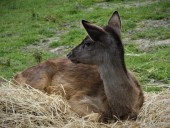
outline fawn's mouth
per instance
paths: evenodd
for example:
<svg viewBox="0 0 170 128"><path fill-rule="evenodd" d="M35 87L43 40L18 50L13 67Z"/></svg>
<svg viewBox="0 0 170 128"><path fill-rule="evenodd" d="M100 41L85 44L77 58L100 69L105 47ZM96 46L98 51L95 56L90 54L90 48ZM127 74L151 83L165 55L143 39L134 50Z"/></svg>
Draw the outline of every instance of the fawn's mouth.
<svg viewBox="0 0 170 128"><path fill-rule="evenodd" d="M81 62L76 59L72 58L68 58L71 62L77 64Z"/></svg>
<svg viewBox="0 0 170 128"><path fill-rule="evenodd" d="M76 58L69 56L68 58L71 62L76 64L81 62L76 59Z"/></svg>
<svg viewBox="0 0 170 128"><path fill-rule="evenodd" d="M75 57L74 56L72 50L67 56L70 61L77 64L78 63L80 63L80 61L77 61L79 60Z"/></svg>

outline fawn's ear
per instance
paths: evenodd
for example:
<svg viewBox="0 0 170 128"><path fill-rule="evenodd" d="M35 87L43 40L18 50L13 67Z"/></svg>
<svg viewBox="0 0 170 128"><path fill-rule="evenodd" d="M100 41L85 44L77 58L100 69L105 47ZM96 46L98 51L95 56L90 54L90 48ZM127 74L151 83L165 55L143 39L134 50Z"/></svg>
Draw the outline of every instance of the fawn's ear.
<svg viewBox="0 0 170 128"><path fill-rule="evenodd" d="M83 20L82 19L82 23L88 34L93 41L100 41L102 35L105 35L106 33L104 29L96 25L90 23L90 22Z"/></svg>
<svg viewBox="0 0 170 128"><path fill-rule="evenodd" d="M119 35L120 37L121 33L121 20L118 12L116 11L115 11L110 18L108 22L108 25L114 28Z"/></svg>

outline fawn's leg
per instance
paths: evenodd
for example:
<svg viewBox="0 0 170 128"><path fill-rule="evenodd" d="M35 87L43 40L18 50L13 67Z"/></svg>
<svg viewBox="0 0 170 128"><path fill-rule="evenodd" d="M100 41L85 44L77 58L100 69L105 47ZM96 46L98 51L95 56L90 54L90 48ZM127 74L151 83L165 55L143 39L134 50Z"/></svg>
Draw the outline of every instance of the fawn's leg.
<svg viewBox="0 0 170 128"><path fill-rule="evenodd" d="M82 93L78 93L72 97L69 101L69 103L71 107L72 110L76 112L76 113L82 117L84 117L92 121L98 121L98 120L100 116L98 108L95 106L94 105L95 103L92 104L93 101L90 101L90 99L86 98L86 95Z"/></svg>

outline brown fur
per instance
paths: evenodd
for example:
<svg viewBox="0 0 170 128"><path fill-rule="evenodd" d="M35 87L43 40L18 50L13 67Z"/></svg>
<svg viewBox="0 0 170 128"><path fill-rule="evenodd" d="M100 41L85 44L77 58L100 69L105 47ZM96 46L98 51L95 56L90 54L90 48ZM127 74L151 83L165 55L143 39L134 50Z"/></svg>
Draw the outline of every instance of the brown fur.
<svg viewBox="0 0 170 128"><path fill-rule="evenodd" d="M16 75L13 80L15 84L21 85L26 84L30 85L35 88L46 92L50 94L52 93L61 94L67 99L72 109L73 110L81 116L86 116L94 112L95 113L99 113L100 116L107 111L108 105L108 103L104 92L104 88L103 83L97 70L96 66L81 64L75 64L71 62L67 59L51 59L49 60L32 67L27 69L21 73ZM132 80L136 82L138 86L139 85L138 81L136 79L130 72ZM143 97L139 103L140 108L141 107L143 102ZM143 95L143 93L140 94Z"/></svg>
<svg viewBox="0 0 170 128"><path fill-rule="evenodd" d="M32 67L27 69L21 73L16 75L13 80L15 84L22 85L26 84L30 85L35 88L46 92L50 94L53 93L61 94L66 97L70 104L72 109L76 112L81 116L84 116L89 114L93 112L101 113L105 110L107 105L103 87L103 84L99 74L95 66L91 66L82 64L75 64L71 62L67 59L51 59L49 60Z"/></svg>
<svg viewBox="0 0 170 128"><path fill-rule="evenodd" d="M86 116L92 113L97 113L96 119L100 121L106 122L110 119L113 119L113 115L119 116L117 118L124 119L136 117L143 103L144 99L142 90L138 82L135 77L131 72L126 69L124 62L124 55L123 46L119 50L121 51L122 55L121 63L123 63L123 68L118 67L113 70L117 70L118 75L121 74L122 79L123 79L132 85L127 84L118 86L113 88L113 92L111 92L110 98L113 97L112 102L117 104L112 105L109 99L108 100L109 96L106 89L103 88L108 86L104 84L105 76L102 81L101 76L102 73L105 69L102 69L103 71L98 71L97 66L92 65L88 65L80 63L76 64L72 63L69 59L51 59L37 65L29 68L14 77L13 82L19 85L28 84L35 88L46 92L50 94L52 93L61 94L67 99L72 109L81 116ZM113 78L113 76L108 76L119 84L119 78ZM110 19L111 23L114 23L114 20L121 20L114 17ZM113 30L108 27L103 28L109 32ZM115 29L120 37L120 30L117 28ZM119 63L119 59L115 58L115 63ZM116 35L115 40L121 40ZM84 39L88 41L91 39Z"/></svg>

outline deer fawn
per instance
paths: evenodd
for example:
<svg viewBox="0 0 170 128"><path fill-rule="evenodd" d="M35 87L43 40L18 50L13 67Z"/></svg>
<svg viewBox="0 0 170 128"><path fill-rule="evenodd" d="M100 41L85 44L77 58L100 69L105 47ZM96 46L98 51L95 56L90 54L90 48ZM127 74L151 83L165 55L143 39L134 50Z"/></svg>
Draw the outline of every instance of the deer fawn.
<svg viewBox="0 0 170 128"><path fill-rule="evenodd" d="M124 50L120 35L121 35L121 23L119 15L117 11L112 14L107 26L103 27L103 28L83 20L82 23L84 27L88 34L88 36L83 40L81 44L76 47L67 55L69 59L51 59L32 67L27 69L21 73L15 76L13 81L18 84L28 84L37 89L42 90L48 93L61 93L68 101L73 111L77 113L81 116L86 116L92 113L97 113L97 117L98 121L107 122L112 119L129 119L136 118L143 103L144 99L143 92L138 82L135 77L131 72L127 70L124 60Z"/></svg>

